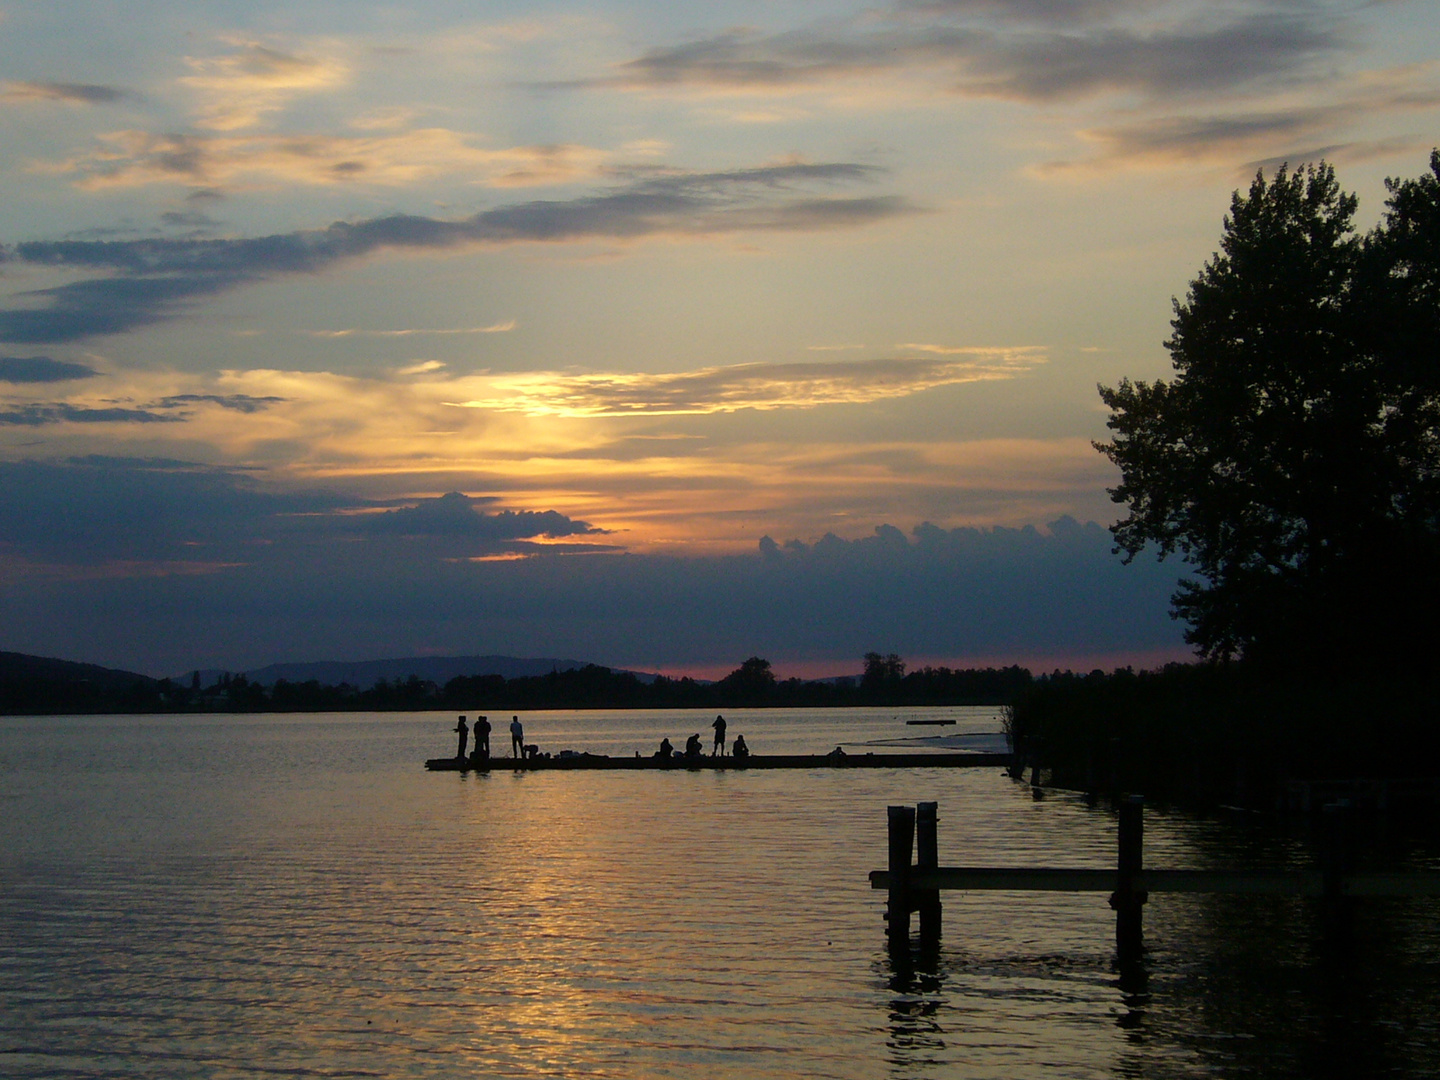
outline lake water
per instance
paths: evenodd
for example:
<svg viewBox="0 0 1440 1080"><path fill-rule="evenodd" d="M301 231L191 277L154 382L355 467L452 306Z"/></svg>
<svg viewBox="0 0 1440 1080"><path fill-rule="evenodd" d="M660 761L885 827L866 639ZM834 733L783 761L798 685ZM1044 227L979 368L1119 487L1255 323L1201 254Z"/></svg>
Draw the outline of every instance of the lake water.
<svg viewBox="0 0 1440 1080"><path fill-rule="evenodd" d="M884 948L884 894L869 889L866 873L885 864L886 804L939 801L941 864L1110 866L1114 858L1114 814L1062 792L1037 797L996 770L428 774L421 761L453 752L454 714L0 718L0 1076L25 1077L1343 1077L1440 1075L1440 900L1369 900L1338 930L1310 900L1158 896L1147 906L1144 972L1122 979L1114 964L1113 917L1102 894L944 894L944 939L938 954L895 963ZM994 709L726 712L755 752L817 752L945 734L969 735L978 748L1000 726ZM1147 811L1146 863L1155 867L1287 866L1310 859L1307 825ZM526 713L527 739L545 748L628 754L700 731L709 746L709 713ZM1388 867L1440 867L1440 844L1393 821L1363 824L1363 858ZM905 718L954 717L954 728L907 728ZM492 714L494 746L508 745L507 718Z"/></svg>

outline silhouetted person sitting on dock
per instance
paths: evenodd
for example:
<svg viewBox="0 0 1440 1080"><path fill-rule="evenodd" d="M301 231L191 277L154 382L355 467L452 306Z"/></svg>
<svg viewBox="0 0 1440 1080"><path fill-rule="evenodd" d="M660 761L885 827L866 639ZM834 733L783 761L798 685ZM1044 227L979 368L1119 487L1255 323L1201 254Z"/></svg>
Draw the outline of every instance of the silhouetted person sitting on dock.
<svg viewBox="0 0 1440 1080"><path fill-rule="evenodd" d="M458 741L457 759L462 759L465 757L467 745L469 737L469 728L465 716L461 715L458 719L457 725L453 730L458 733L459 738Z"/></svg>
<svg viewBox="0 0 1440 1080"><path fill-rule="evenodd" d="M700 758L703 753L702 743L698 733L694 733L688 739L685 747L684 756L688 759Z"/></svg>
<svg viewBox="0 0 1440 1080"><path fill-rule="evenodd" d="M518 759L525 756L523 726L516 716L512 716L512 721L510 725L510 730L512 741L512 755Z"/></svg>
<svg viewBox="0 0 1440 1080"><path fill-rule="evenodd" d="M726 722L721 714L717 716L711 726L714 730L714 744L712 750L712 756L724 756L725 750Z"/></svg>
<svg viewBox="0 0 1440 1080"><path fill-rule="evenodd" d="M841 745L837 745L834 750L827 755L828 758L833 759L843 758L847 756Z"/></svg>
<svg viewBox="0 0 1440 1080"><path fill-rule="evenodd" d="M488 760L490 753L489 739L492 728L487 716L480 715L474 723L474 740L475 744L474 755L478 760Z"/></svg>
<svg viewBox="0 0 1440 1080"><path fill-rule="evenodd" d="M673 746L667 737L662 739L659 749L655 752L654 757L664 759L670 759L674 755Z"/></svg>
<svg viewBox="0 0 1440 1080"><path fill-rule="evenodd" d="M735 758L747 758L750 754L749 748L745 742L743 735L738 735L734 741L732 753Z"/></svg>

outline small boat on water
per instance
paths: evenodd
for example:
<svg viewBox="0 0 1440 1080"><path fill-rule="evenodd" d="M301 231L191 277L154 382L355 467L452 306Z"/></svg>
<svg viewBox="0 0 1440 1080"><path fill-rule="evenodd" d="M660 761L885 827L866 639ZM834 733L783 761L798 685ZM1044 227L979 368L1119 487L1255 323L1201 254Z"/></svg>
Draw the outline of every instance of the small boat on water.
<svg viewBox="0 0 1440 1080"><path fill-rule="evenodd" d="M912 719L904 722L910 726L953 726L958 722L954 719Z"/></svg>

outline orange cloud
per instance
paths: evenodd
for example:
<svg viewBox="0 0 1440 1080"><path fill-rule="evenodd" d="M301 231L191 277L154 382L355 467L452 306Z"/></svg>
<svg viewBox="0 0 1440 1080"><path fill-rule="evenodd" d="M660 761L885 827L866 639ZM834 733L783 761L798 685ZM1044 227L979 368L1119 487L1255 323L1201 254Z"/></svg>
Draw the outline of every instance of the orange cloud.
<svg viewBox="0 0 1440 1080"><path fill-rule="evenodd" d="M200 91L204 104L199 122L203 127L227 131L253 126L269 114L283 108L295 95L338 87L348 79L348 66L338 59L306 57L289 54L253 41L231 41L238 51L226 56L203 58L187 58L186 63L195 74L181 79L181 84Z"/></svg>
<svg viewBox="0 0 1440 1080"><path fill-rule="evenodd" d="M321 484L382 498L434 495L453 490L491 492L516 509L546 510L557 506L616 533L615 540L635 550L730 550L750 546L767 530L805 538L877 520L979 525L1103 514L1110 467L1083 438L966 440L917 431L914 440L848 441L818 433L807 441L781 441L743 424L716 431L740 398L701 414L663 408L665 430L647 426L657 413L454 408L456 393L502 400L499 375L449 377L435 368L389 379L263 369L206 375L155 371L106 376L75 384L18 386L6 406L32 422L0 427L0 458L31 457L37 436L52 455L149 455L247 468L285 485ZM969 367L946 372L947 361L911 361L891 370L880 364L827 365L824 379L785 377L791 365L744 365L709 375L708 387L725 385L765 408L811 408L911 393L923 387L988 376ZM629 384L625 400L654 400L654 385L641 395ZM987 363L1013 375L1016 369L999 359ZM655 378L663 404L666 376ZM142 412L169 422L145 422Z"/></svg>
<svg viewBox="0 0 1440 1080"><path fill-rule="evenodd" d="M97 148L58 162L35 165L32 170L71 177L78 188L91 189L173 183L209 188L245 183L279 182L321 185L363 183L394 187L409 185L431 177L469 171L477 181L499 188L566 183L597 176L607 156L604 151L579 145L563 144L484 149L470 145L465 136L443 128L425 128L398 133L362 136L300 135L221 136L157 134L132 129L103 135Z"/></svg>
<svg viewBox="0 0 1440 1080"><path fill-rule="evenodd" d="M463 407L540 416L585 417L708 414L750 409L806 408L835 404L856 404L909 395L939 386L1016 377L1045 359L1039 347L957 349L966 359L938 361L905 359L789 364L754 363L679 373L569 374L542 372L492 377L493 394L454 402Z"/></svg>

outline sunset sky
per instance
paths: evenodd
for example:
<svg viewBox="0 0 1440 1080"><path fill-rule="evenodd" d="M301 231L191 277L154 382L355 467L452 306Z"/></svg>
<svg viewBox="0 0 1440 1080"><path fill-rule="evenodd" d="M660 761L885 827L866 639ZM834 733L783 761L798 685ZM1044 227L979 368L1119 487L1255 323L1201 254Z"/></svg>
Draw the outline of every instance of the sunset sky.
<svg viewBox="0 0 1440 1080"><path fill-rule="evenodd" d="M1146 665L1188 654L1165 607L1180 566L1111 555L1113 469L1090 445L1107 434L1095 384L1166 375L1170 305L1214 250L1232 190L1282 161L1331 160L1369 227L1383 209L1385 176L1419 176L1440 136L1440 8L1427 1L901 0L891 3L428 3L0 2L0 618L0 647L165 674L284 661L466 653L562 656L648 670L720 674L758 652L783 676L849 673L870 648L931 664Z"/></svg>

